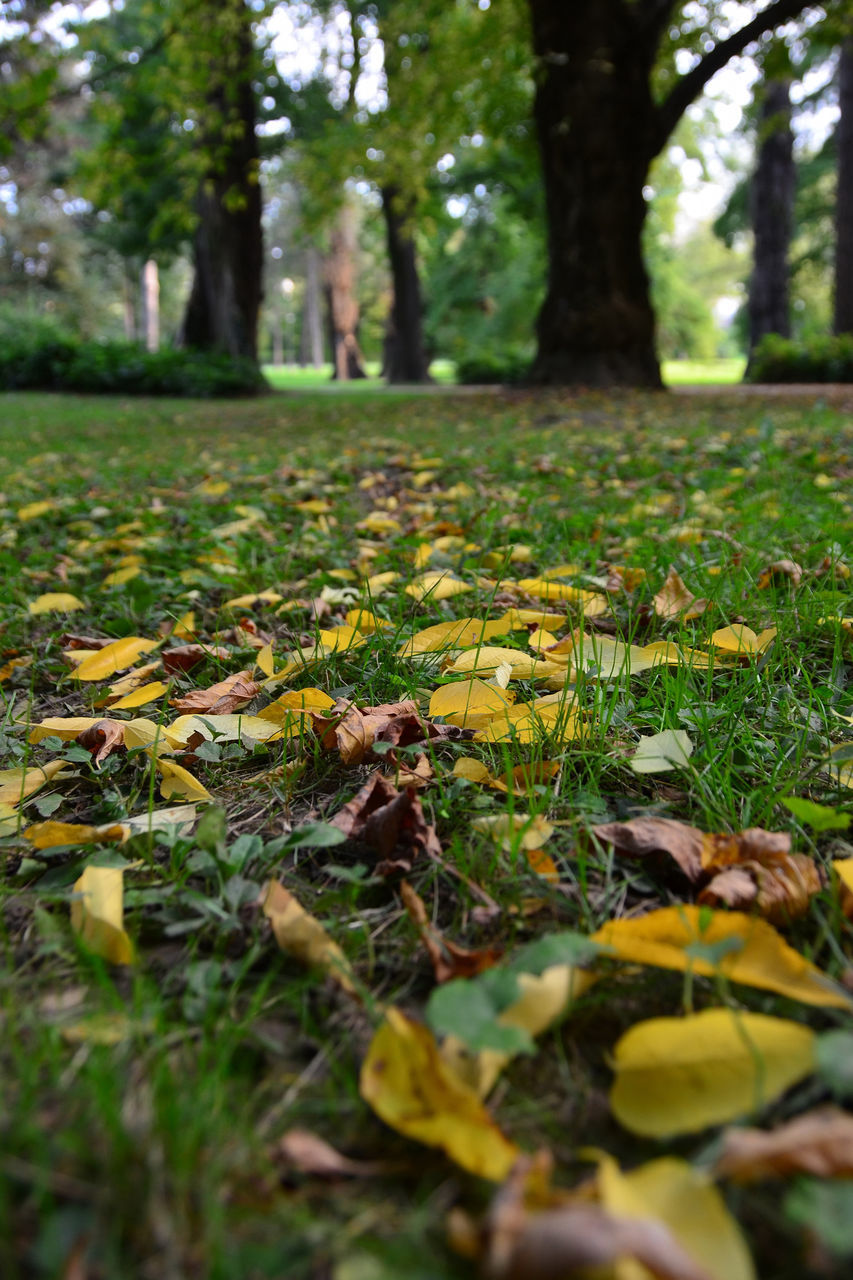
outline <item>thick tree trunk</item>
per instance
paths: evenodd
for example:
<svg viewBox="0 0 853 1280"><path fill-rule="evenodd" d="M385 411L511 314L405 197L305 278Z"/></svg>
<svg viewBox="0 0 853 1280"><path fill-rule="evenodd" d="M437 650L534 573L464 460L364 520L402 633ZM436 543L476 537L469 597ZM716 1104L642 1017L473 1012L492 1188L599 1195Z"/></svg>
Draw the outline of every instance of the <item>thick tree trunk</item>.
<svg viewBox="0 0 853 1280"><path fill-rule="evenodd" d="M312 244L305 249L305 285L300 348L300 365L318 367L323 363L322 309L320 281L320 264L318 251Z"/></svg>
<svg viewBox="0 0 853 1280"><path fill-rule="evenodd" d="M257 360L257 326L262 293L262 259L261 193L258 179L259 157L255 131L256 109L252 78L255 63L250 11L242 0L223 0L211 13L212 22L225 6L234 25L232 38L222 46L221 59L210 68L209 118L218 124L205 141L215 159L197 194L198 226L194 242L194 279L183 322L181 337L184 345Z"/></svg>
<svg viewBox="0 0 853 1280"><path fill-rule="evenodd" d="M344 204L330 238L330 249L324 265L324 284L327 301L330 335L334 366L333 379L348 380L367 377L358 341L359 305L355 294L356 254L357 246L355 214L351 205Z"/></svg>
<svg viewBox="0 0 853 1280"><path fill-rule="evenodd" d="M660 144L656 111L649 87L655 40L634 21L638 7L614 0L530 0L534 45L539 64L534 110L545 184L549 266L547 294L537 322L538 349L531 376L536 383L660 387L661 381L655 346L655 322L640 242L646 209L643 191L651 161Z"/></svg>
<svg viewBox="0 0 853 1280"><path fill-rule="evenodd" d="M393 298L385 338L383 373L389 383L424 383L430 381L429 362L424 345L422 317L422 302L415 247L412 232L413 201L405 199L394 184L382 188L382 203L386 226L388 252L392 278Z"/></svg>
<svg viewBox="0 0 853 1280"><path fill-rule="evenodd" d="M834 333L853 333L853 38L849 38L842 44L839 73L839 95L840 115L837 134L838 166L834 300Z"/></svg>
<svg viewBox="0 0 853 1280"><path fill-rule="evenodd" d="M789 251L793 225L793 212L796 176L793 155L793 136L790 123L790 81L775 77L765 84L760 117L758 159L750 191L750 210L754 239L753 268L749 284L748 303L750 356L761 339L769 333L790 336L789 277Z"/></svg>

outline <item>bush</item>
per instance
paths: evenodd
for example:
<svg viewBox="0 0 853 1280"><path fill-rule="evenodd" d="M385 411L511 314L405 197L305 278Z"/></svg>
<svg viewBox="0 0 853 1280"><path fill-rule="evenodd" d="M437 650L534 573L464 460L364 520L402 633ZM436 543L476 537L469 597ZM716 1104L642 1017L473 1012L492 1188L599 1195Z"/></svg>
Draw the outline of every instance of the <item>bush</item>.
<svg viewBox="0 0 853 1280"><path fill-rule="evenodd" d="M461 358L456 364L456 381L461 384L490 384L519 385L525 382L529 373L532 358L529 354L518 351L501 351L493 353L477 353Z"/></svg>
<svg viewBox="0 0 853 1280"><path fill-rule="evenodd" d="M754 383L816 383L853 382L853 335L845 334L837 336L823 335L803 341L795 341L771 334L764 337L752 353L745 379Z"/></svg>
<svg viewBox="0 0 853 1280"><path fill-rule="evenodd" d="M5 307L0 313L0 390L38 389L75 392L207 398L255 394L266 386L258 368L252 361L196 351L172 350L149 352L135 344L118 342L101 343L77 340L49 318L20 316L13 322Z"/></svg>

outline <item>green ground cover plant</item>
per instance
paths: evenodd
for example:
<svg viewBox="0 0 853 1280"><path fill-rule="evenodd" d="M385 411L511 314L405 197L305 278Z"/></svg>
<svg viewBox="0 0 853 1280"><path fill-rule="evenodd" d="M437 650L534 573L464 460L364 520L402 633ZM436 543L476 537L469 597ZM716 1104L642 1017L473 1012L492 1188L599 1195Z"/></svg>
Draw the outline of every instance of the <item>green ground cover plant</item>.
<svg viewBox="0 0 853 1280"><path fill-rule="evenodd" d="M0 970L0 1266L7 1277L442 1277L603 1274L727 1279L845 1275L853 1252L851 1158L853 783L851 418L829 401L729 394L582 396L517 392L423 396L296 394L220 403L6 394L0 414L0 698L0 853L4 962Z"/></svg>

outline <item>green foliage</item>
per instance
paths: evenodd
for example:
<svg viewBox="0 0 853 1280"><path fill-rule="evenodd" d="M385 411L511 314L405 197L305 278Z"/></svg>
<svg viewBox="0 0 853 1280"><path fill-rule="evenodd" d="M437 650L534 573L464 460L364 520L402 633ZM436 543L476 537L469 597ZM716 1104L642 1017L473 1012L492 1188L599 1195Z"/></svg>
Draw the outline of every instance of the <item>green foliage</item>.
<svg viewBox="0 0 853 1280"><path fill-rule="evenodd" d="M759 383L818 383L853 382L853 335L822 335L800 342L771 334L762 339L753 353L746 377L748 381Z"/></svg>
<svg viewBox="0 0 853 1280"><path fill-rule="evenodd" d="M80 341L53 319L42 316L18 316L16 320L11 310L0 310L0 390L33 389L122 394L212 397L254 394L264 386L254 364L227 356L180 350L147 351L133 343Z"/></svg>
<svg viewBox="0 0 853 1280"><path fill-rule="evenodd" d="M531 352L517 349L479 353L462 357L457 363L456 379L460 384L477 385L503 384L508 385L523 384L528 374L531 361Z"/></svg>

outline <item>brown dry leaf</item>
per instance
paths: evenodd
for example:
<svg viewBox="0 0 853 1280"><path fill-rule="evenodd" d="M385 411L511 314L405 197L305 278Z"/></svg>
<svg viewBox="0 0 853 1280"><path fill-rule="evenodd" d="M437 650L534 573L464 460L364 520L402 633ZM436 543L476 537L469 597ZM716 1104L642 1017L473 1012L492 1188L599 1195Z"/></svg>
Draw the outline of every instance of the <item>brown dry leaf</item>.
<svg viewBox="0 0 853 1280"><path fill-rule="evenodd" d="M103 648L113 643L113 639L106 637L93 637L76 633L64 633L60 639L59 643L62 648L73 650L81 650L93 651Z"/></svg>
<svg viewBox="0 0 853 1280"><path fill-rule="evenodd" d="M170 705L185 713L194 713L227 714L242 708L260 692L261 685L252 680L250 672L244 670L228 677L205 690L196 690L184 696L170 700Z"/></svg>
<svg viewBox="0 0 853 1280"><path fill-rule="evenodd" d="M802 580L803 570L800 565L789 559L780 559L765 567L760 573L756 584L758 589L764 589L773 584L777 584L786 580L794 587L798 586Z"/></svg>
<svg viewBox="0 0 853 1280"><path fill-rule="evenodd" d="M832 1105L808 1112L770 1131L748 1128L726 1129L722 1136L722 1150L714 1169L715 1176L743 1181L801 1173L824 1178L853 1176L853 1115Z"/></svg>
<svg viewBox="0 0 853 1280"><path fill-rule="evenodd" d="M230 651L222 646L218 645L206 645L199 643L194 643L175 647L162 651L162 661L164 669L170 674L181 671L188 671L203 662L210 659L224 661L231 657Z"/></svg>
<svg viewBox="0 0 853 1280"><path fill-rule="evenodd" d="M431 763L426 755L421 752L416 755L414 762L406 759L399 761L393 756L394 768L387 776L398 789L404 787L425 787L434 778L434 771Z"/></svg>
<svg viewBox="0 0 853 1280"><path fill-rule="evenodd" d="M311 714L312 724L326 750L338 748L343 764L360 764L371 751L375 743L381 742L400 747L437 739L457 740L468 735L462 730L450 725L438 725L420 716L416 702L410 701L359 708L345 699L340 699L331 709L328 715Z"/></svg>
<svg viewBox="0 0 853 1280"><path fill-rule="evenodd" d="M389 1166L383 1162L354 1160L343 1155L318 1135L306 1129L294 1128L285 1133L276 1145L274 1155L300 1173L323 1177L369 1177L380 1176L388 1172Z"/></svg>
<svg viewBox="0 0 853 1280"><path fill-rule="evenodd" d="M75 741L91 753L93 766L97 768L114 750L124 746L124 726L122 722L102 719L76 735Z"/></svg>
<svg viewBox="0 0 853 1280"><path fill-rule="evenodd" d="M552 781L561 768L561 761L537 761L518 765L501 775L493 775L482 761L472 757L457 757L452 774L506 793L511 790L516 796L527 796L532 787L546 785Z"/></svg>
<svg viewBox="0 0 853 1280"><path fill-rule="evenodd" d="M750 828L731 835L705 834L702 861L704 873L712 875L712 879L699 895L699 901L715 905L722 903L737 909L756 905L763 915L776 922L799 917L805 913L811 899L822 887L821 873L815 861L808 855L790 853L790 834L769 832L759 828Z"/></svg>
<svg viewBox="0 0 853 1280"><path fill-rule="evenodd" d="M447 940L431 923L424 902L408 881L402 880L399 887L402 900L410 917L418 929L423 943L429 955L437 983L443 983L455 978L471 978L498 963L502 955L502 948L491 947L475 950L463 948Z"/></svg>
<svg viewBox="0 0 853 1280"><path fill-rule="evenodd" d="M692 883L702 875L703 833L696 828L672 819L651 817L634 819L625 823L613 822L594 826L591 833L598 839L612 844L617 853L633 857L644 857L658 853L664 853L671 856Z"/></svg>
<svg viewBox="0 0 853 1280"><path fill-rule="evenodd" d="M361 840L378 854L380 860L375 867L377 873L383 875L399 870L409 872L416 857L421 853L441 859L441 847L434 828L426 822L420 800L413 787L400 791L377 770L357 794L330 822L350 837Z"/></svg>
<svg viewBox="0 0 853 1280"><path fill-rule="evenodd" d="M494 1199L486 1224L485 1276L490 1280L563 1280L582 1268L612 1267L628 1257L641 1264L659 1280L711 1280L710 1273L692 1259L665 1224L650 1217L631 1217L615 1214L600 1206L576 1201L537 1211L525 1206L526 1183L531 1170L530 1158L521 1157Z"/></svg>
<svg viewBox="0 0 853 1280"><path fill-rule="evenodd" d="M655 611L659 617L666 619L675 619L681 617L686 620L700 616L708 607L709 602L704 599L697 599L690 591L674 567L670 566L666 579L661 589L653 597Z"/></svg>

